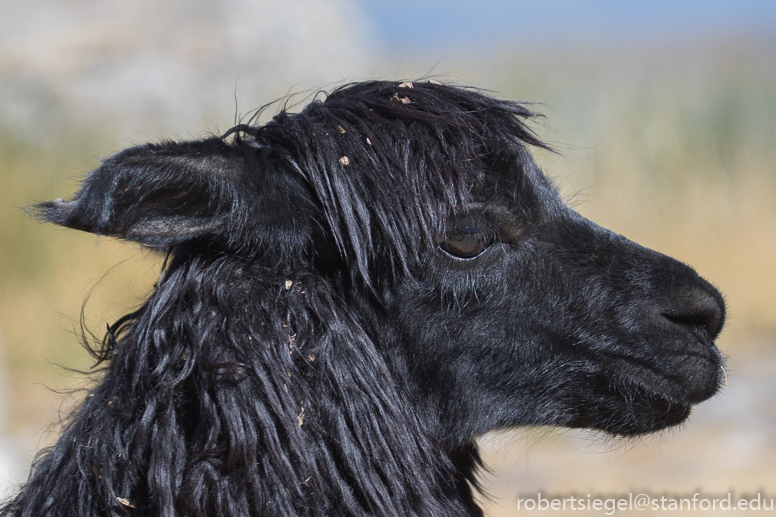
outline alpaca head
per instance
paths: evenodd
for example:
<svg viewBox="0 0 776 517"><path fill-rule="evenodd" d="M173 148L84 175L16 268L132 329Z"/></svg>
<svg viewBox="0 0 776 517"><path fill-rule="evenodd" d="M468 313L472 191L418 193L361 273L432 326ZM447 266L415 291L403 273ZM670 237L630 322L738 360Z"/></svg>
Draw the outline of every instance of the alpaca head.
<svg viewBox="0 0 776 517"><path fill-rule="evenodd" d="M63 226L138 242L170 254L166 276L145 307L109 332L105 354L139 391L165 392L148 379L167 374L171 392L179 389L180 414L192 415L207 436L202 397L218 398L224 378L231 387L259 378L250 399L270 416L253 424L273 426L300 458L288 461L289 469L323 460L302 457L315 432L333 446L345 439L345 429L373 425L353 447L366 447L364 440L411 449L426 439L447 451L460 451L486 431L522 425L549 425L600 429L616 435L635 435L682 423L693 405L713 395L721 384L722 358L714 342L724 322L724 304L718 291L686 265L597 226L569 208L531 158L530 147L544 147L525 122L537 115L518 103L497 100L476 91L434 83L369 82L342 87L296 114L282 112L265 125L240 124L219 138L138 146L115 154L90 174L72 200L43 203L36 210L42 218ZM392 430L378 422L394 413L402 424ZM199 431L188 430L180 440L193 440ZM142 393L132 401L142 415ZM277 415L293 413L290 425ZM198 368L216 373L198 378ZM130 371L144 365L148 375Z"/></svg>
<svg viewBox="0 0 776 517"><path fill-rule="evenodd" d="M712 396L720 383L721 356L713 343L723 324L724 306L719 293L689 267L599 227L564 205L554 187L532 161L528 146L543 146L521 120L536 116L520 104L498 101L469 90L428 83L372 83L344 87L298 114L280 114L266 126L237 126L224 138L140 146L116 154L91 174L73 200L42 204L40 211L47 220L70 227L133 240L159 249L182 248L188 253L229 253L270 267L299 269L330 280L344 300L386 332L382 352L391 356L440 422L445 438L460 441L491 429L526 424L596 427L619 435L648 432L683 421L693 404Z"/></svg>

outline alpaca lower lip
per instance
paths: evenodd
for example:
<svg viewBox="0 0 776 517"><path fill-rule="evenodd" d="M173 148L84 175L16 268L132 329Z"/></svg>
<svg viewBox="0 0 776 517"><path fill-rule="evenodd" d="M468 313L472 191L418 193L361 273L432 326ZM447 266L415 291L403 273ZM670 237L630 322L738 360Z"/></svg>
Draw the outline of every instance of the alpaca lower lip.
<svg viewBox="0 0 776 517"><path fill-rule="evenodd" d="M691 405L666 399L658 394L656 394L640 401L634 402L634 409L640 413L656 417L656 420L677 423L685 418L690 411ZM665 424L670 426L670 423Z"/></svg>
<svg viewBox="0 0 776 517"><path fill-rule="evenodd" d="M695 404L707 399L717 392L719 384L720 361L714 356L694 354L679 354L658 365L646 364L642 361L634 358L622 357L614 360L611 370L617 372L614 379L617 383L627 387L626 393L633 389L657 394L668 399L686 404Z"/></svg>
<svg viewBox="0 0 776 517"><path fill-rule="evenodd" d="M621 385L608 388L607 397L611 403L606 405L611 409L608 414L597 413L577 416L564 426L576 428L595 428L619 436L633 436L658 431L682 423L690 413L692 404L670 399L659 393L642 385L636 386L632 384L626 385Z"/></svg>
<svg viewBox="0 0 776 517"><path fill-rule="evenodd" d="M646 416L646 424L643 429L634 430L636 433L651 432L673 426L681 423L689 416L691 409L691 405L667 400L660 396L654 397L634 404L634 410Z"/></svg>
<svg viewBox="0 0 776 517"><path fill-rule="evenodd" d="M601 420L601 415L579 415L563 426L571 428L595 428L618 436L631 436L653 432L682 423L687 417L691 410L691 405L670 401L659 395L648 395L623 407L615 413Z"/></svg>

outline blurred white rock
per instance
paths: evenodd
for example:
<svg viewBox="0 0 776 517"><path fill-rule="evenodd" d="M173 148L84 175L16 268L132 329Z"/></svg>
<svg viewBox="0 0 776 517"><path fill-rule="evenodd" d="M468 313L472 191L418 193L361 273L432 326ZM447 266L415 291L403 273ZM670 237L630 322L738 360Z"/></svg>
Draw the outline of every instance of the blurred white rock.
<svg viewBox="0 0 776 517"><path fill-rule="evenodd" d="M300 92L328 84L361 79L370 74L368 68L373 49L367 20L355 0L134 0L130 2L119 0L3 0L0 12L0 118L8 126L22 130L63 129L54 126L60 119L110 123L123 135L143 139L159 130L176 135L186 129L222 129L233 122L236 115L291 92Z"/></svg>

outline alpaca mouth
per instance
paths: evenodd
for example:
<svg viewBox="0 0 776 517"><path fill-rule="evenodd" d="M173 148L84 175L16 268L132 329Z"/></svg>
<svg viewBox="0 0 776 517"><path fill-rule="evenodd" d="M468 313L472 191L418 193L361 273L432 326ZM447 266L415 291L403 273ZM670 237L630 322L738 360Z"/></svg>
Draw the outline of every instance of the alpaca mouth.
<svg viewBox="0 0 776 517"><path fill-rule="evenodd" d="M704 401L716 393L720 385L721 360L711 354L684 353L667 359L659 365L648 364L643 361L628 357L615 358L611 366L612 377L616 385L624 386L626 395L632 391L654 393L666 399L689 405Z"/></svg>
<svg viewBox="0 0 776 517"><path fill-rule="evenodd" d="M714 355L686 354L675 358L659 369L635 359L621 357L613 360L610 371L617 372L610 376L606 388L608 395L619 399L619 408L614 411L615 415L601 425L594 426L615 434L632 435L655 431L682 423L689 416L692 406L713 396L719 388L721 366Z"/></svg>
<svg viewBox="0 0 776 517"><path fill-rule="evenodd" d="M596 428L617 436L632 436L661 430L682 423L689 415L693 405L709 398L718 391L721 380L721 358L716 354L679 353L658 366L632 357L610 357L607 362L607 368L600 373L592 394L592 406L586 405L588 410L577 414L573 421L564 425L576 428Z"/></svg>

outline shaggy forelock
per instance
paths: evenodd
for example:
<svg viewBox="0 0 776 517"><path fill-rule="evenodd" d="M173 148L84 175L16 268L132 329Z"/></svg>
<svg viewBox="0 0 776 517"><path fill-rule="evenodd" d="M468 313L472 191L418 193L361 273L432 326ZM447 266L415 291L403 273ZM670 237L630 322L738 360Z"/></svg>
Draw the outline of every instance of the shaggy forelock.
<svg viewBox="0 0 776 517"><path fill-rule="evenodd" d="M310 185L322 208L322 224L331 234L341 254L357 268L366 282L370 283L370 264L387 255L392 263L407 271L408 262L418 261L418 253L442 232L448 216L472 203L474 189L482 183L488 171L505 162L521 165L532 165L524 145L548 148L523 121L540 116L520 102L497 100L471 88L444 86L430 82L392 83L374 81L344 86L333 91L324 101L316 100L299 113L282 112L264 126L239 125L224 135L235 134L234 145L266 151L283 168L294 171ZM511 168L512 174L522 174L522 166Z"/></svg>

